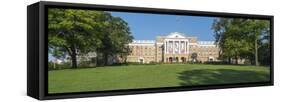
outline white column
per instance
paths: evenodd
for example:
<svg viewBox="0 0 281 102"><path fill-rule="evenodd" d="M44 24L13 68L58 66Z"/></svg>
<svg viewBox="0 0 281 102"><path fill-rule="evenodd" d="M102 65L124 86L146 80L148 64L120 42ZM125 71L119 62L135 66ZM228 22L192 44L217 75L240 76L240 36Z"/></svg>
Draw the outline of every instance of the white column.
<svg viewBox="0 0 281 102"><path fill-rule="evenodd" d="M184 42L183 47L184 45L183 50L184 50L184 54L186 54L185 50L186 52L185 47L186 49L185 43L186 41L184 39L183 44Z"/></svg>
<svg viewBox="0 0 281 102"><path fill-rule="evenodd" d="M183 54L185 54L185 40L183 40L183 46L182 44L183 48L183 52L184 50Z"/></svg>
<svg viewBox="0 0 281 102"><path fill-rule="evenodd" d="M183 47L184 45L183 49L184 48L183 50L185 55L186 53L186 42L185 44L186 41L184 39L183 44L184 42Z"/></svg>
<svg viewBox="0 0 281 102"><path fill-rule="evenodd" d="M163 48L164 46L163 53L166 53L166 47L167 49L166 44L166 39L165 41L164 39Z"/></svg>
<svg viewBox="0 0 281 102"><path fill-rule="evenodd" d="M187 41L185 42L186 46L185 44L186 48L185 49L187 50L185 51L187 55L188 47Z"/></svg>
<svg viewBox="0 0 281 102"><path fill-rule="evenodd" d="M173 40L172 44L173 46L172 45L173 54L175 54L175 41Z"/></svg>
<svg viewBox="0 0 281 102"><path fill-rule="evenodd" d="M182 54L182 51L181 53L182 50L182 46L181 48L182 44L181 46L182 40L180 40L179 43L179 53Z"/></svg>
<svg viewBox="0 0 281 102"><path fill-rule="evenodd" d="M162 51L164 52L161 52L165 54L166 45L166 41L165 39L163 43L165 43L163 45L164 49ZM163 56L164 58L164 63L165 61L165 56ZM156 56L157 58L159 57L157 56ZM162 53L162 55L163 55L163 54Z"/></svg>
<svg viewBox="0 0 281 102"><path fill-rule="evenodd" d="M164 52L167 53L168 46L167 39L165 42L166 49L164 49Z"/></svg>
<svg viewBox="0 0 281 102"><path fill-rule="evenodd" d="M180 51L180 40L176 42L178 42L178 51ZM179 54L181 53L179 52L178 52Z"/></svg>
<svg viewBox="0 0 281 102"><path fill-rule="evenodd" d="M185 44L186 48L186 50L185 51L187 55L188 53L187 54L188 50L189 45L188 47L188 41L185 42L186 46Z"/></svg>
<svg viewBox="0 0 281 102"><path fill-rule="evenodd" d="M165 53L168 53L168 49L167 51L168 47L168 42L167 44L168 40L165 41L165 46L166 46L164 50Z"/></svg>
<svg viewBox="0 0 281 102"><path fill-rule="evenodd" d="M163 50L165 51L162 53L165 53L166 49L166 40L164 40L164 45L163 43L164 49Z"/></svg>
<svg viewBox="0 0 281 102"><path fill-rule="evenodd" d="M187 48L186 52L189 53L189 42L187 41L186 40Z"/></svg>

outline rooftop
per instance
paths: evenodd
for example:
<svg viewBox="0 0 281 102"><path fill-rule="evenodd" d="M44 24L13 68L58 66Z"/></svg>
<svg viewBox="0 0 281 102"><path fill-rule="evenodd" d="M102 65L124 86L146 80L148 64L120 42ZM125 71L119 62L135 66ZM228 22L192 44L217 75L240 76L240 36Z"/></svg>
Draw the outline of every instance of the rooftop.
<svg viewBox="0 0 281 102"><path fill-rule="evenodd" d="M155 40L133 40L132 44L133 43L155 43Z"/></svg>
<svg viewBox="0 0 281 102"><path fill-rule="evenodd" d="M215 41L198 41L198 44L203 45L214 45L215 43Z"/></svg>

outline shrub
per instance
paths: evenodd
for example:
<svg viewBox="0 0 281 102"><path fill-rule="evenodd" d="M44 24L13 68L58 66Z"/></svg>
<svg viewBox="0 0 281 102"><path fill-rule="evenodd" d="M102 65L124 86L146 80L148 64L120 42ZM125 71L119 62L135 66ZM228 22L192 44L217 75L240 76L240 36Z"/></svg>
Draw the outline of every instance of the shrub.
<svg viewBox="0 0 281 102"><path fill-rule="evenodd" d="M56 64L52 62L48 62L48 70L53 70L66 69L71 68L71 63L67 62L62 63L60 64Z"/></svg>
<svg viewBox="0 0 281 102"><path fill-rule="evenodd" d="M244 63L244 64L249 65L250 65L252 64L251 60L246 59Z"/></svg>
<svg viewBox="0 0 281 102"><path fill-rule="evenodd" d="M78 65L79 68L91 68L96 67L96 63L94 63L91 61L80 61Z"/></svg>
<svg viewBox="0 0 281 102"><path fill-rule="evenodd" d="M127 65L155 65L159 63L152 61L148 63L132 62L127 62L126 66Z"/></svg>
<svg viewBox="0 0 281 102"><path fill-rule="evenodd" d="M208 61L204 62L204 64L208 64L221 65L228 64L228 62L224 61Z"/></svg>

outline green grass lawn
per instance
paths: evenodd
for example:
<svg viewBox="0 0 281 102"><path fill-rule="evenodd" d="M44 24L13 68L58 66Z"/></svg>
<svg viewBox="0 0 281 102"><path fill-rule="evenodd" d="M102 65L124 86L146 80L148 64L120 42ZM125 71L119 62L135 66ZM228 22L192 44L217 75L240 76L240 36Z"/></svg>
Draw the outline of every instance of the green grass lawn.
<svg viewBox="0 0 281 102"><path fill-rule="evenodd" d="M222 84L235 83L256 82L269 81L269 68L267 67L246 66L232 65L217 65L183 64L163 64L161 65L140 65L118 66L99 67L95 68L77 69L69 69L61 70L49 71L48 76L48 89L49 93L81 92L88 91L97 91L112 90L125 89L148 88L171 87L181 86L204 85Z"/></svg>

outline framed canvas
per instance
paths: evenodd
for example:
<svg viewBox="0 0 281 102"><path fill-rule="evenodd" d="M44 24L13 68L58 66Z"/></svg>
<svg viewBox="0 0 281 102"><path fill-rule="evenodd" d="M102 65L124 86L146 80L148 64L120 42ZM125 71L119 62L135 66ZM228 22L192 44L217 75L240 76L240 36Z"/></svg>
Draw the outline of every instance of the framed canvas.
<svg viewBox="0 0 281 102"><path fill-rule="evenodd" d="M269 15L245 14L213 12L167 9L118 6L54 2L41 1L27 7L28 11L28 37L27 95L41 100L50 99L116 95L168 92L228 88L262 86L266 86L273 85L273 16Z"/></svg>

